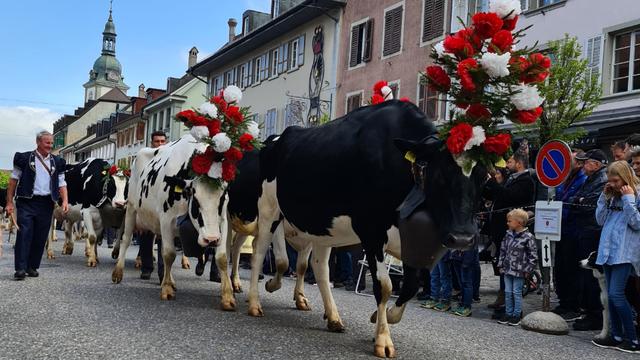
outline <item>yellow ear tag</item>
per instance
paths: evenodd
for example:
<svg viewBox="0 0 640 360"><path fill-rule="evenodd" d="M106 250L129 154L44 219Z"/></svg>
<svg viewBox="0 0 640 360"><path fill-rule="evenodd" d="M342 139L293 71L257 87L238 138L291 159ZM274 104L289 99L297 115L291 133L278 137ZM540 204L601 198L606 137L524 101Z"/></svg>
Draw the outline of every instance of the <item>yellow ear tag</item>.
<svg viewBox="0 0 640 360"><path fill-rule="evenodd" d="M416 155L411 151L407 151L405 154L404 158L412 163L415 163L416 159Z"/></svg>
<svg viewBox="0 0 640 360"><path fill-rule="evenodd" d="M174 192L177 193L181 193L183 192L183 188L178 185L176 185L174 189Z"/></svg>
<svg viewBox="0 0 640 360"><path fill-rule="evenodd" d="M103 176L106 175L106 171L102 171L102 174Z"/></svg>

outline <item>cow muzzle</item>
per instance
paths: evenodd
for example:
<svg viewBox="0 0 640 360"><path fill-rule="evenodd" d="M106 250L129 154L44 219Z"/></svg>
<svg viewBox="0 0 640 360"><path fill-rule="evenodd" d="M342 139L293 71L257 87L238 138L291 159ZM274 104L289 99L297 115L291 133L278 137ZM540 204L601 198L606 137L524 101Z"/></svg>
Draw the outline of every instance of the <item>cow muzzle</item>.
<svg viewBox="0 0 640 360"><path fill-rule="evenodd" d="M448 248L458 250L468 250L473 246L474 242L474 234L462 234L450 233L446 238L443 244L445 246Z"/></svg>
<svg viewBox="0 0 640 360"><path fill-rule="evenodd" d="M220 240L220 236L208 236L200 238L202 239L202 243L201 245L207 246L211 246L215 247L218 246Z"/></svg>
<svg viewBox="0 0 640 360"><path fill-rule="evenodd" d="M113 203L115 208L117 208L121 209L125 207L126 203L126 201L114 201L114 203Z"/></svg>

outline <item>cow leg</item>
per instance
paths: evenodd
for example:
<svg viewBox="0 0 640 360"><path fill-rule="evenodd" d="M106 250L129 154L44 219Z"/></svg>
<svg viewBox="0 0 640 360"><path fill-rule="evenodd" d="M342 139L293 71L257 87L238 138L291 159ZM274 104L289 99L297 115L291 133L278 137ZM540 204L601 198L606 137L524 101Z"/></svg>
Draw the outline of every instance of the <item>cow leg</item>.
<svg viewBox="0 0 640 360"><path fill-rule="evenodd" d="M112 283L120 283L123 278L123 272L126 252L131 242L132 235L136 224L136 212L133 207L129 207L126 212L125 216L124 231L123 231L121 244L122 248L119 253L118 260L116 264L112 273Z"/></svg>
<svg viewBox="0 0 640 360"><path fill-rule="evenodd" d="M310 311L311 308L308 300L304 294L304 278L307 270L309 259L311 252L311 244L307 244L302 250L298 250L298 253L296 267L296 275L297 275L295 288L294 289L294 299L296 306L297 310Z"/></svg>
<svg viewBox="0 0 640 360"><path fill-rule="evenodd" d="M221 235L221 241L216 248L215 257L215 264L217 265L221 282L221 309L225 311L236 311L236 302L232 285L228 271L228 262L227 251L228 247L227 242L228 237L227 234L231 231L227 227L226 221L222 220L225 222L222 227L223 232Z"/></svg>
<svg viewBox="0 0 640 360"><path fill-rule="evenodd" d="M190 269L190 262L188 258L184 255L182 255L181 260L181 265L183 269Z"/></svg>
<svg viewBox="0 0 640 360"><path fill-rule="evenodd" d="M331 291L329 279L329 269L328 265L331 249L330 247L320 246L313 245L312 256L311 262L317 284L323 300L325 312L324 317L327 321L327 326L330 332L343 332L345 329L336 307ZM303 274L301 278L305 278Z"/></svg>
<svg viewBox="0 0 640 360"><path fill-rule="evenodd" d="M91 209L82 209L82 215L85 226L89 235L87 241L85 248L85 253L87 257L87 267L96 267L97 263L95 249L95 245L97 241L97 237L96 230L94 227L93 215Z"/></svg>
<svg viewBox="0 0 640 360"><path fill-rule="evenodd" d="M46 246L47 252L47 259L55 259L52 242L57 240L56 239L55 229L57 221L53 216L52 218L50 232Z"/></svg>
<svg viewBox="0 0 640 360"><path fill-rule="evenodd" d="M73 252L74 245L73 240L73 229L74 225L71 221L67 219L64 223L65 243L64 241L62 252L63 255L71 255Z"/></svg>
<svg viewBox="0 0 640 360"><path fill-rule="evenodd" d="M116 237L111 256L114 260L118 258L120 249L120 245L122 237L124 230L124 220L123 218L123 222L119 227L116 232Z"/></svg>
<svg viewBox="0 0 640 360"><path fill-rule="evenodd" d="M276 262L276 273L272 279L268 280L265 284L265 289L271 293L280 289L282 285L282 278L289 266L287 253L286 252L286 244L284 236L284 223L280 221L280 225L276 229L274 234L272 243Z"/></svg>
<svg viewBox="0 0 640 360"><path fill-rule="evenodd" d="M242 289L239 274L239 264L241 253L241 248L247 238L247 235L236 234L233 237L233 246L231 251L232 261L232 270L231 277L232 285L234 293L241 293ZM231 233L231 231L228 232Z"/></svg>
<svg viewBox="0 0 640 360"><path fill-rule="evenodd" d="M174 242L172 239L176 238L173 229L175 228L175 219L161 223L161 236L164 241L162 241L162 249L161 253L164 263L164 273L161 285L161 300L175 300L175 295L176 285L171 273L172 266L176 257L176 252Z"/></svg>
<svg viewBox="0 0 640 360"><path fill-rule="evenodd" d="M395 304L391 307L387 309L387 319L389 324L397 324L401 319L405 310L407 302L414 297L418 290L418 270L403 263L403 279L401 293Z"/></svg>
<svg viewBox="0 0 640 360"><path fill-rule="evenodd" d="M377 304L376 332L374 350L374 355L378 357L395 357L395 348L391 339L387 318L386 305L390 297L392 290L392 286L391 281L384 263L384 258L381 250L377 252L369 247L368 251L366 251L367 259L373 282L373 289Z"/></svg>

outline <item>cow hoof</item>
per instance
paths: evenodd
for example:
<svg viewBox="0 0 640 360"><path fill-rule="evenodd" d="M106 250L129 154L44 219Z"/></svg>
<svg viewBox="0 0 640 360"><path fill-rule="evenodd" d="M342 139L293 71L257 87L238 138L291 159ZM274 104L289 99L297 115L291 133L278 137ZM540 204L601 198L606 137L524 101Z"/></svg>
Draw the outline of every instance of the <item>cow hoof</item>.
<svg viewBox="0 0 640 360"><path fill-rule="evenodd" d="M134 267L137 269L141 268L142 263L141 258L139 255L138 258L137 256L134 263Z"/></svg>
<svg viewBox="0 0 640 360"><path fill-rule="evenodd" d="M123 272L122 268L117 267L113 270L112 275L112 282L116 284L118 284L122 281L123 277Z"/></svg>
<svg viewBox="0 0 640 360"><path fill-rule="evenodd" d="M114 248L111 255L112 259L117 260L119 256L119 248Z"/></svg>
<svg viewBox="0 0 640 360"><path fill-rule="evenodd" d="M233 292L236 293L242 293L243 291L240 282L234 283L236 282L232 282Z"/></svg>
<svg viewBox="0 0 640 360"><path fill-rule="evenodd" d="M173 286L169 285L167 286L163 286L161 292L161 300L175 300L175 289Z"/></svg>
<svg viewBox="0 0 640 360"><path fill-rule="evenodd" d="M264 315L263 311L260 305L255 307L249 307L248 314L253 317L263 317Z"/></svg>
<svg viewBox="0 0 640 360"><path fill-rule="evenodd" d="M52 250L48 250L50 251L47 251L47 258L51 260L51 259L55 259L55 256L53 251Z"/></svg>
<svg viewBox="0 0 640 360"><path fill-rule="evenodd" d="M281 282L277 282L273 279L269 279L265 284L265 289L270 293L272 293L280 289L281 287Z"/></svg>
<svg viewBox="0 0 640 360"><path fill-rule="evenodd" d="M230 298L232 299L225 301L224 299L221 303L221 309L224 311L236 311L236 302L234 298Z"/></svg>
<svg viewBox="0 0 640 360"><path fill-rule="evenodd" d="M307 298L303 295L298 295L295 300L297 309L303 311L311 311L311 307L310 306Z"/></svg>
<svg viewBox="0 0 640 360"><path fill-rule="evenodd" d="M183 270L184 269L188 269L192 268L190 266L190 262L187 260L183 260L181 265L182 265Z"/></svg>
<svg viewBox="0 0 640 360"><path fill-rule="evenodd" d="M97 267L98 262L97 259L89 259L87 262L87 266L90 267Z"/></svg>
<svg viewBox="0 0 640 360"><path fill-rule="evenodd" d="M337 320L333 321L328 321L327 324L328 329L330 332L341 333L345 331L345 328L341 321L342 320Z"/></svg>
<svg viewBox="0 0 640 360"><path fill-rule="evenodd" d="M73 247L64 246L61 253L63 255L72 255L73 251Z"/></svg>
<svg viewBox="0 0 640 360"><path fill-rule="evenodd" d="M396 356L395 349L393 345L381 346L383 345L375 345L374 348L374 354L376 357L383 358L395 358Z"/></svg>

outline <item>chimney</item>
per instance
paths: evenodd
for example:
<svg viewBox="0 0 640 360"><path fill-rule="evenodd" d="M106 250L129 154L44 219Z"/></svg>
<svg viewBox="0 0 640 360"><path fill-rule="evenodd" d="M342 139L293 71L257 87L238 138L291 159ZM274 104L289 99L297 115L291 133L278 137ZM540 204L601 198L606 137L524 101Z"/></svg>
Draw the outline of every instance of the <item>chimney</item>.
<svg viewBox="0 0 640 360"><path fill-rule="evenodd" d="M233 18L231 18L228 20L229 32L229 42L233 42L235 38L237 22L237 20Z"/></svg>
<svg viewBox="0 0 640 360"><path fill-rule="evenodd" d="M197 64L198 60L197 59L198 53L199 53L197 48L196 47L192 47L189 52L189 55L188 68L190 68Z"/></svg>
<svg viewBox="0 0 640 360"><path fill-rule="evenodd" d="M138 97L141 98L146 98L145 87L143 83L141 83L138 88Z"/></svg>

